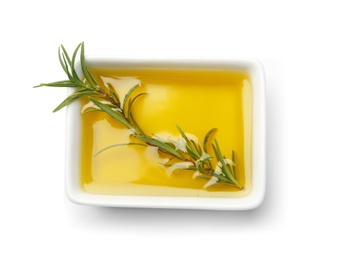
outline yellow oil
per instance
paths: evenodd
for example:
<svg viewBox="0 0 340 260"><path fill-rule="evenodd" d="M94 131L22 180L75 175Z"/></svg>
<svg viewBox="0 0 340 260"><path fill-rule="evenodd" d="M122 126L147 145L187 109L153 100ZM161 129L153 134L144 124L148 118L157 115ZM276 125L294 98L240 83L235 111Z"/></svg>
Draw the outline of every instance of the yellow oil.
<svg viewBox="0 0 340 260"><path fill-rule="evenodd" d="M194 135L203 143L204 136L212 128L218 129L215 137L218 141L222 152L227 158L231 158L231 153L233 149L236 156L236 179L248 190L251 184L250 159L251 139L251 82L248 74L244 71L167 69L141 69L91 68L92 72L100 83L111 83L122 100L129 89L137 83L141 84L133 96L139 93L149 93L136 101L132 110L134 117L146 134L153 134L164 139L171 138L175 141L180 135L175 125L180 125L184 132ZM100 150L110 145L131 142L131 131L101 111L82 115L81 152L81 185L87 192L106 194L157 195L198 196L234 196L239 189L223 185L217 185L204 189L204 184L208 181L197 178L193 179L193 171L182 171L170 174L162 164L167 160L166 155L159 153L156 148L139 146L124 146L112 148L98 155L94 156ZM88 100L82 99L82 110L89 106ZM213 150L208 151L213 156Z"/></svg>

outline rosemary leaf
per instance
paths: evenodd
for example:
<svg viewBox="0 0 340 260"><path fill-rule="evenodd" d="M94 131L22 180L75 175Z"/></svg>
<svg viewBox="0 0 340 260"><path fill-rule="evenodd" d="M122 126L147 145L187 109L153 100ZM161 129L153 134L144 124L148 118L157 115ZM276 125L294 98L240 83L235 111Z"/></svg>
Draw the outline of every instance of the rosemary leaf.
<svg viewBox="0 0 340 260"><path fill-rule="evenodd" d="M200 175L198 175L197 178L209 181L211 178L211 177L204 176Z"/></svg>
<svg viewBox="0 0 340 260"><path fill-rule="evenodd" d="M66 60L65 55L66 54L62 53L62 59L65 66L65 68L68 73L67 73L70 80L74 82L75 82L74 78L70 75L69 70L68 64Z"/></svg>
<svg viewBox="0 0 340 260"><path fill-rule="evenodd" d="M106 113L124 125L128 128L133 132L135 132L135 130L133 126L124 118L124 116L117 112L113 110L108 106L100 102L89 96L88 98L99 108L104 112Z"/></svg>
<svg viewBox="0 0 340 260"><path fill-rule="evenodd" d="M120 103L119 98L113 87L110 83L108 83L106 84L110 92L110 95L119 107L120 107Z"/></svg>
<svg viewBox="0 0 340 260"><path fill-rule="evenodd" d="M221 164L222 166L222 172L226 175L227 179L228 179L239 188L241 189L242 187L238 182L233 176L231 172L227 167L223 157L220 150L219 145L216 139L214 139L216 147L213 144L214 153L215 151L216 156Z"/></svg>
<svg viewBox="0 0 340 260"><path fill-rule="evenodd" d="M131 88L127 93L125 96L123 103L121 108L124 109L125 109L127 102L129 98L133 92L139 85L140 84L137 84ZM127 113L126 116L128 115Z"/></svg>
<svg viewBox="0 0 340 260"><path fill-rule="evenodd" d="M99 84L91 72L88 68L86 68L89 76L91 80L92 80L96 87L97 86L99 88L101 88L100 84Z"/></svg>
<svg viewBox="0 0 340 260"><path fill-rule="evenodd" d="M74 78L76 81L81 82L81 80L78 75L75 69L75 61L78 51L82 44L79 44L75 50L73 54L71 64L71 68L72 74ZM63 52L67 54L66 50Z"/></svg>
<svg viewBox="0 0 340 260"><path fill-rule="evenodd" d="M101 109L94 107L90 108L87 108L84 112L83 110L82 114L86 114L88 113L101 111ZM121 108L119 108L115 105L111 103L109 103L105 105L107 106L114 110L114 109L118 110Z"/></svg>
<svg viewBox="0 0 340 260"><path fill-rule="evenodd" d="M66 50L62 44L61 43L59 50L59 52L61 47L63 54L64 58L65 56L67 61L67 63L65 62L65 64L66 66L68 62L69 66L73 67L72 66L72 63L70 58ZM76 52L77 50L79 48L76 48Z"/></svg>
<svg viewBox="0 0 340 260"><path fill-rule="evenodd" d="M64 81L59 81L48 83L42 83L39 85L33 87L35 88L44 86L51 87L72 87L70 88L76 87L80 87L79 84L75 83L71 82L73 81L66 80Z"/></svg>
<svg viewBox="0 0 340 260"><path fill-rule="evenodd" d="M216 133L217 129L218 128L212 128L206 135L204 139L203 146L204 151L207 153L208 151L207 152L207 147L210 137L211 137Z"/></svg>
<svg viewBox="0 0 340 260"><path fill-rule="evenodd" d="M84 43L81 43L80 60L81 64L81 68L84 76L86 80L90 85L92 88L96 89L96 87L91 80L90 76L87 69L85 58L85 50Z"/></svg>
<svg viewBox="0 0 340 260"><path fill-rule="evenodd" d="M176 157L172 157L164 164L162 165L167 166L171 166L174 165L169 162L172 162L175 158L176 160Z"/></svg>
<svg viewBox="0 0 340 260"><path fill-rule="evenodd" d="M138 124L134 118L132 114L130 114L130 119L132 124L137 131L139 133L145 136L146 136L146 135L139 125Z"/></svg>
<svg viewBox="0 0 340 260"><path fill-rule="evenodd" d="M177 124L176 126L177 128L186 142L187 145L189 149L188 150L189 153L195 160L199 158L200 157L194 149L189 139L183 131Z"/></svg>
<svg viewBox="0 0 340 260"><path fill-rule="evenodd" d="M107 150L115 147L124 146L134 145L147 147L147 145L140 143L122 143L120 144L116 144L108 146L102 149L94 155L94 157L98 156L98 155Z"/></svg>
<svg viewBox="0 0 340 260"><path fill-rule="evenodd" d="M187 154L192 158L195 160L198 158L198 155L196 154L189 148L188 150L187 148Z"/></svg>
<svg viewBox="0 0 340 260"><path fill-rule="evenodd" d="M64 71L67 75L70 80L72 80L72 77L70 73L69 72L68 67L66 61L65 63L64 54L62 57L60 49L64 47L59 47L58 50L58 57L61 65Z"/></svg>
<svg viewBox="0 0 340 260"><path fill-rule="evenodd" d="M60 45L61 48L63 52L62 55L63 59L65 63L65 65L67 69L68 75L71 80L77 82L81 82L81 81L77 74L75 70L75 61L76 55L80 46L80 43L75 50L73 54L72 60L71 61L70 57L67 52L63 45ZM71 74L69 72L67 63L69 65L71 69L72 77ZM66 57L66 61L65 59ZM71 79L70 77L71 75Z"/></svg>
<svg viewBox="0 0 340 260"><path fill-rule="evenodd" d="M197 171L197 168L192 166L191 167L187 167L185 170Z"/></svg>
<svg viewBox="0 0 340 260"><path fill-rule="evenodd" d="M53 112L57 112L58 111L64 107L70 104L79 98L86 95L97 95L97 93L92 91L86 90L82 90L75 92L67 97L64 101L55 108Z"/></svg>
<svg viewBox="0 0 340 260"><path fill-rule="evenodd" d="M166 144L156 139L150 137L138 135L135 135L134 137L151 145L157 147L162 151L172 155L182 160L186 160L185 159L178 151Z"/></svg>
<svg viewBox="0 0 340 260"><path fill-rule="evenodd" d="M192 140L190 140L191 143L196 152L200 157L202 153L202 150L198 148L200 148L201 147Z"/></svg>
<svg viewBox="0 0 340 260"><path fill-rule="evenodd" d="M204 158L201 157L200 159L196 160L195 164L198 168L199 164L203 164L204 164L204 163L209 161L215 157L212 156L208 156Z"/></svg>
<svg viewBox="0 0 340 260"><path fill-rule="evenodd" d="M232 160L234 163L232 166L233 172L233 176L236 177L236 166L235 162L236 164L235 159L235 153L233 149L232 152Z"/></svg>
<svg viewBox="0 0 340 260"><path fill-rule="evenodd" d="M131 115L131 110L134 103L138 98L144 95L148 95L148 93L141 93L139 94L132 99L129 103L127 110L127 116L130 117Z"/></svg>
<svg viewBox="0 0 340 260"><path fill-rule="evenodd" d="M226 165L228 169L231 173L234 178L235 178L235 175L231 168L229 163L226 163Z"/></svg>
<svg viewBox="0 0 340 260"><path fill-rule="evenodd" d="M173 170L173 173L180 171L194 171L194 172L198 170L196 168L188 167L184 167L182 168L177 168Z"/></svg>
<svg viewBox="0 0 340 260"><path fill-rule="evenodd" d="M89 114L87 113L102 111L98 108L90 108L86 109L86 110L81 113L83 114Z"/></svg>
<svg viewBox="0 0 340 260"><path fill-rule="evenodd" d="M232 183L228 178L221 174L212 173L213 176L223 181L223 182Z"/></svg>

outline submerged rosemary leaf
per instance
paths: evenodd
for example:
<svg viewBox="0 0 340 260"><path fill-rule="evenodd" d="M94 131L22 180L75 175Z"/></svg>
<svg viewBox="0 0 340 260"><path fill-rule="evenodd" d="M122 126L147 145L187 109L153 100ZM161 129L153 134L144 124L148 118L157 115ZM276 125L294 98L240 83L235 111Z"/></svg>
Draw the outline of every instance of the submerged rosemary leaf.
<svg viewBox="0 0 340 260"><path fill-rule="evenodd" d="M207 150L207 146L210 139L216 132L217 130L217 128L212 128L206 135L204 139L203 146L203 148L206 153L208 152Z"/></svg>
<svg viewBox="0 0 340 260"><path fill-rule="evenodd" d="M123 111L126 107L127 101L128 101L131 95L134 91L139 85L140 84L137 84L131 88L125 96L122 107Z"/></svg>
<svg viewBox="0 0 340 260"><path fill-rule="evenodd" d="M117 105L119 107L120 107L120 103L119 98L116 92L113 87L110 83L108 83L106 84L110 92L110 94L112 98Z"/></svg>
<svg viewBox="0 0 340 260"><path fill-rule="evenodd" d="M233 166L232 164L233 174L236 179L236 163L235 165L236 162L235 157L235 153L233 149L232 151L232 159L230 159L234 162Z"/></svg>
<svg viewBox="0 0 340 260"><path fill-rule="evenodd" d="M132 114L131 113L131 111L132 107L135 101L140 97L146 95L148 95L148 93L141 93L139 94L132 99L132 101L130 98L127 110L127 113L126 113L129 118Z"/></svg>
<svg viewBox="0 0 340 260"><path fill-rule="evenodd" d="M129 119L132 124L137 131L137 132L143 136L147 136L138 124L134 118L132 114L130 114Z"/></svg>
<svg viewBox="0 0 340 260"><path fill-rule="evenodd" d="M134 137L139 140L143 141L152 146L156 146L157 147L164 152L174 156L178 158L179 159L183 160L185 159L181 154L181 153L176 150L169 145L158 140L150 137L138 135L135 135Z"/></svg>
<svg viewBox="0 0 340 260"><path fill-rule="evenodd" d="M233 176L231 172L227 167L224 159L220 150L219 144L218 143L216 139L214 140L215 144L216 145L212 145L217 158L220 163L221 163L222 167L222 172L227 178L227 180L234 184L239 188L241 189L242 187Z"/></svg>
<svg viewBox="0 0 340 260"><path fill-rule="evenodd" d="M189 148L188 151L191 156L196 160L200 157L199 153L198 155L194 148L186 134L185 134L181 128L177 125L176 126L177 128L186 142L187 148Z"/></svg>
<svg viewBox="0 0 340 260"><path fill-rule="evenodd" d="M147 145L146 144L138 143L124 143L120 144L116 144L108 146L102 149L95 154L94 157L98 156L98 155L107 150L115 147L124 146L135 145L139 146L143 146L147 147Z"/></svg>
<svg viewBox="0 0 340 260"><path fill-rule="evenodd" d="M112 117L124 125L128 128L134 133L135 131L134 127L129 123L123 115L112 109L108 106L101 102L97 100L92 97L89 97L89 100L93 102L98 108Z"/></svg>

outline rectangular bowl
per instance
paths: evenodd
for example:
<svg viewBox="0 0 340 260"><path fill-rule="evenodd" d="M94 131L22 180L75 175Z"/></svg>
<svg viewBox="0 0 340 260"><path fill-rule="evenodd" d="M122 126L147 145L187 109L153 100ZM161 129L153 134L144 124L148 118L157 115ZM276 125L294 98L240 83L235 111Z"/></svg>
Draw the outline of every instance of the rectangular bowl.
<svg viewBox="0 0 340 260"><path fill-rule="evenodd" d="M89 193L82 188L80 180L80 155L81 141L79 137L81 130L81 122L80 105L77 101L67 107L66 150L66 193L69 199L74 203L99 206L116 207L167 208L196 209L219 210L246 210L253 209L261 205L264 198L265 190L265 92L265 80L263 67L258 61L252 60L195 61L122 60L118 60L111 58L106 58L86 57L88 66L97 67L140 68L185 69L192 69L239 70L247 72L250 78L251 84L251 145L249 146L251 161L250 168L251 186L243 196L217 197L185 196L148 196L99 194ZM74 90L69 89L69 94Z"/></svg>

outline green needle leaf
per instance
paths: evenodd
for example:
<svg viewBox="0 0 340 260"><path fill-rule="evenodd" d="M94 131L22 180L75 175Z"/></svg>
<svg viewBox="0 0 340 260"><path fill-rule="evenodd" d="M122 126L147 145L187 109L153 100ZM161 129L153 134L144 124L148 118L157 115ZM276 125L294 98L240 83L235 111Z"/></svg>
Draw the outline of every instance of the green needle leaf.
<svg viewBox="0 0 340 260"><path fill-rule="evenodd" d="M218 128L212 128L206 135L204 139L203 148L206 153L207 153L207 146L210 139L210 137L211 137L216 133L217 129Z"/></svg>
<svg viewBox="0 0 340 260"><path fill-rule="evenodd" d="M132 131L135 132L135 130L133 126L125 119L123 115L122 115L116 111L113 110L108 106L96 100L91 97L88 97L94 104L104 112L106 113L124 125Z"/></svg>
<svg viewBox="0 0 340 260"><path fill-rule="evenodd" d="M209 181L211 178L212 177L209 177L200 175L198 176L197 177L197 178Z"/></svg>
<svg viewBox="0 0 340 260"><path fill-rule="evenodd" d="M107 150L115 147L124 146L134 145L147 147L147 145L140 143L122 143L120 144L116 144L108 146L104 148L95 154L94 157L98 156L98 155Z"/></svg>
<svg viewBox="0 0 340 260"><path fill-rule="evenodd" d="M88 108L90 109L86 109L86 110L81 113L83 114L89 114L87 113L102 111L98 108Z"/></svg>
<svg viewBox="0 0 340 260"><path fill-rule="evenodd" d="M56 112L75 101L79 98L86 95L97 95L97 93L92 91L85 90L82 90L75 92L67 97L57 108L55 108L53 112Z"/></svg>
<svg viewBox="0 0 340 260"><path fill-rule="evenodd" d="M130 118L131 122L136 130L137 130L137 132L145 136L146 136L146 135L139 125L134 118L132 114L130 114Z"/></svg>
<svg viewBox="0 0 340 260"><path fill-rule="evenodd" d="M154 146L158 147L159 149L180 159L183 160L185 159L179 152L170 146L160 141L147 136L135 135L134 137L151 145Z"/></svg>
<svg viewBox="0 0 340 260"><path fill-rule="evenodd" d="M195 150L191 143L189 139L183 131L177 124L176 126L177 128L186 142L187 146L189 147L188 152L193 155L192 158L193 156L195 160L199 158L200 158L200 157Z"/></svg>
<svg viewBox="0 0 340 260"><path fill-rule="evenodd" d="M129 98L133 92L139 85L140 84L137 84L131 88L125 96L122 107L122 109L125 109L127 102Z"/></svg>
<svg viewBox="0 0 340 260"><path fill-rule="evenodd" d="M221 153L219 145L216 139L214 139L216 147L213 145L212 145L217 158L219 158L218 159L222 166L222 171L230 181L231 182L237 186L237 187L241 189L242 187L238 182L233 176L231 172L227 167L223 157Z"/></svg>
<svg viewBox="0 0 340 260"><path fill-rule="evenodd" d="M224 182L231 183L231 182L228 178L221 174L217 174L214 172L213 171L212 175L217 178L223 181Z"/></svg>
<svg viewBox="0 0 340 260"><path fill-rule="evenodd" d="M120 107L120 103L119 98L113 87L110 83L108 83L106 84L110 92L111 97L112 97L118 106Z"/></svg>
<svg viewBox="0 0 340 260"><path fill-rule="evenodd" d="M88 68L86 68L89 75L94 84L100 88L101 88L100 84L99 84L91 72Z"/></svg>
<svg viewBox="0 0 340 260"><path fill-rule="evenodd" d="M64 54L62 55L60 50L61 48L60 46L58 49L58 57L61 65L64 71L68 76L69 79L72 80L72 77L70 73L69 72L67 64L65 61L65 57Z"/></svg>
<svg viewBox="0 0 340 260"><path fill-rule="evenodd" d="M81 49L80 56L81 66L83 74L86 80L91 86L92 88L96 89L95 84L94 86L91 80L90 76L87 69L85 58L85 51L84 42L83 42L79 45L81 45ZM78 47L79 49L79 46ZM76 52L75 53L76 55Z"/></svg>
<svg viewBox="0 0 340 260"><path fill-rule="evenodd" d="M66 50L62 44L61 44L59 49L59 51L61 47L63 54L66 58L67 62L71 67L72 65L72 63L68 54ZM65 63L66 65L66 62Z"/></svg>
<svg viewBox="0 0 340 260"><path fill-rule="evenodd" d="M148 95L148 93L141 93L139 94L133 98L131 102L130 101L127 109L127 116L130 117L131 115L131 110L134 103L138 98L144 95Z"/></svg>
<svg viewBox="0 0 340 260"><path fill-rule="evenodd" d="M42 83L39 85L33 87L35 88L44 86L51 87L80 87L80 85L71 81L67 80L63 80L65 81L58 81L50 83Z"/></svg>
<svg viewBox="0 0 340 260"><path fill-rule="evenodd" d="M234 164L232 166L233 172L233 176L236 177L236 166L235 162L236 164L235 159L235 154L233 149L232 152L232 160Z"/></svg>
<svg viewBox="0 0 340 260"><path fill-rule="evenodd" d="M77 73L75 69L75 60L79 49L82 44L79 44L75 50L72 57L71 68L72 74L76 81L81 81L81 79L79 78ZM64 52L67 54L66 49Z"/></svg>

